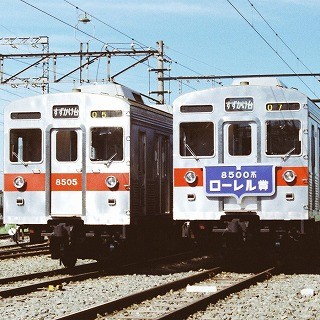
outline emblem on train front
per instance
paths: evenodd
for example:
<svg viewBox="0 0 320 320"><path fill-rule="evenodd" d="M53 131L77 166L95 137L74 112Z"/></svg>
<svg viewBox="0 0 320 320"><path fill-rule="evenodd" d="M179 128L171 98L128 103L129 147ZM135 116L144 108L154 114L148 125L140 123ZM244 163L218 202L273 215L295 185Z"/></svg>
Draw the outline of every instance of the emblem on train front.
<svg viewBox="0 0 320 320"><path fill-rule="evenodd" d="M205 167L206 183L206 192L208 196L233 196L241 200L245 196L269 196L275 193L275 171L274 166L270 165L240 166L234 166L218 165L216 166L209 166Z"/></svg>

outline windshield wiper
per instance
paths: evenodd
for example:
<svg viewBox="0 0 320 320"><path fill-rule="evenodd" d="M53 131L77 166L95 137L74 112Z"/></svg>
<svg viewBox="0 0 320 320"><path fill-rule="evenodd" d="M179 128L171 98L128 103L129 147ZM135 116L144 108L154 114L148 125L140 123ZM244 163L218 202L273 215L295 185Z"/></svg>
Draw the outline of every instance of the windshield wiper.
<svg viewBox="0 0 320 320"><path fill-rule="evenodd" d="M13 151L12 150L12 154L16 157L18 161L26 167L29 165L21 159L20 158L18 155L18 154Z"/></svg>
<svg viewBox="0 0 320 320"><path fill-rule="evenodd" d="M105 164L106 166L110 166L111 162L112 164L113 159L117 154L117 152L115 153L107 160Z"/></svg>
<svg viewBox="0 0 320 320"><path fill-rule="evenodd" d="M185 142L185 144L184 142L185 146L190 153L194 158L197 162L199 159L197 156L188 144Z"/></svg>
<svg viewBox="0 0 320 320"><path fill-rule="evenodd" d="M283 161L286 161L290 156L295 149L295 147L294 147L286 153L282 158Z"/></svg>

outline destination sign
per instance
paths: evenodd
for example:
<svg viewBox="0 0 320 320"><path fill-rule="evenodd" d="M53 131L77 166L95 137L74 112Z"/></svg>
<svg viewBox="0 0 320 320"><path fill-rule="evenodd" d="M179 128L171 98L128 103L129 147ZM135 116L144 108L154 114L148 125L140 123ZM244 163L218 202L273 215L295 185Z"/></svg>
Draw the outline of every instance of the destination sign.
<svg viewBox="0 0 320 320"><path fill-rule="evenodd" d="M52 114L53 118L64 118L62 119L68 118L72 119L73 118L78 118L79 116L79 106L77 105L55 105L54 107L53 105Z"/></svg>
<svg viewBox="0 0 320 320"><path fill-rule="evenodd" d="M226 98L225 101L225 111L229 112L244 111L253 111L254 109L253 98L248 97L246 98Z"/></svg>
<svg viewBox="0 0 320 320"><path fill-rule="evenodd" d="M267 104L266 105L266 110L269 111L283 111L296 110L300 110L300 104L298 103L269 103Z"/></svg>
<svg viewBox="0 0 320 320"><path fill-rule="evenodd" d="M239 199L243 198L245 196L269 196L274 194L275 181L274 166L270 165L240 166L230 166L218 165L216 166L209 166L205 167L206 187L206 193L210 196L233 196Z"/></svg>
<svg viewBox="0 0 320 320"><path fill-rule="evenodd" d="M122 115L122 110L93 110L95 111L91 111L91 114L90 112L92 118L102 118L117 117L121 117Z"/></svg>

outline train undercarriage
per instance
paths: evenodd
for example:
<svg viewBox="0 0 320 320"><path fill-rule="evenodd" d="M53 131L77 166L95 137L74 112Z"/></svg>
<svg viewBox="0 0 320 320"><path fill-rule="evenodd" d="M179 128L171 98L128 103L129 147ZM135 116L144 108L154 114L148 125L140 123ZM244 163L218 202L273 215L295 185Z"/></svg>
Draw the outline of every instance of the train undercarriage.
<svg viewBox="0 0 320 320"><path fill-rule="evenodd" d="M318 253L320 245L320 223L313 220L297 220L283 221L271 220L273 221L260 220L258 216L246 215L235 215L224 216L220 221L194 221L186 222L183 227L183 236L192 238L199 247L204 248L211 247L215 253L219 253L224 256L225 260L229 263L234 265L239 262L253 263L257 262L275 264L282 266L292 263L308 263L308 261L317 262L320 257Z"/></svg>
<svg viewBox="0 0 320 320"><path fill-rule="evenodd" d="M59 220L60 219L51 220L41 233L42 236L48 237L50 245L50 253L52 259L60 259L64 266L69 267L73 267L76 263L77 259L93 259L108 265L115 265L152 254L155 255L165 250L174 250L174 244L177 244L181 238L179 230L172 222L169 218L152 219L144 219L128 226L85 225L81 219Z"/></svg>

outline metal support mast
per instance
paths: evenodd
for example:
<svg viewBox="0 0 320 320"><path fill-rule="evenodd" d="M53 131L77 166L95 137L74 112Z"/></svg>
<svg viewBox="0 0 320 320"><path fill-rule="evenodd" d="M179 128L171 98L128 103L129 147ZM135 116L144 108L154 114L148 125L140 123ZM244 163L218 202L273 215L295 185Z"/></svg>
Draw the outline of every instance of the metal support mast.
<svg viewBox="0 0 320 320"><path fill-rule="evenodd" d="M8 84L13 87L24 86L42 87L43 93L49 92L49 61L47 57L49 53L49 38L46 36L39 36L37 37L28 37L22 38L18 37L6 38L0 38L0 46L6 46L16 50L23 46L28 47L30 51L34 51L38 53L31 53L29 58L34 60L26 65L25 61L18 61L19 58L26 59L26 56L17 54L10 55L0 54L0 84ZM13 75L8 75L8 73L4 72L4 63L5 59L8 64L6 67L13 70L18 68L18 64L25 67L14 71ZM23 72L25 74L31 69L36 69L36 75L22 76ZM38 74L40 69L43 74Z"/></svg>
<svg viewBox="0 0 320 320"><path fill-rule="evenodd" d="M164 55L164 45L162 40L161 40L157 42L158 46L158 55L157 53L158 64L156 69L150 69L150 71L153 71L157 73L158 89L157 91L151 91L148 93L153 94L157 94L157 99L159 104L163 104L165 103L164 94L169 92L164 89L164 71L168 71L170 69L164 68L164 60L165 62Z"/></svg>

